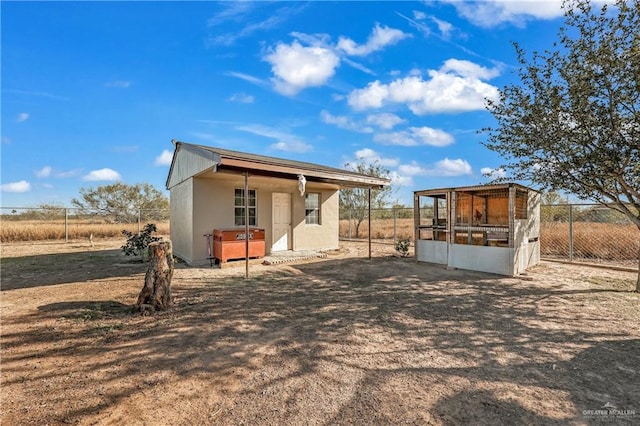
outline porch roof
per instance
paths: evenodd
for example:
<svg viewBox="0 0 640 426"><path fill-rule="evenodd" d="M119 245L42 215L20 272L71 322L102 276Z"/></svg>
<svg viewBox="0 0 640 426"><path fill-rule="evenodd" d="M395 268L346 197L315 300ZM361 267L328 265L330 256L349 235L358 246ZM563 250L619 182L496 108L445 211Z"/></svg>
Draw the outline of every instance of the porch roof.
<svg viewBox="0 0 640 426"><path fill-rule="evenodd" d="M335 184L341 188L365 188L380 189L391 184L389 179L371 176L347 170L324 166L312 163L266 156L183 142L173 140L175 147L171 166L167 180L167 189L172 186L174 171L179 151L183 149L199 157L204 161L203 170L193 170L191 176L182 176L186 178L197 175L206 171L240 173L247 172L251 175L298 180L298 174L304 175L307 181Z"/></svg>

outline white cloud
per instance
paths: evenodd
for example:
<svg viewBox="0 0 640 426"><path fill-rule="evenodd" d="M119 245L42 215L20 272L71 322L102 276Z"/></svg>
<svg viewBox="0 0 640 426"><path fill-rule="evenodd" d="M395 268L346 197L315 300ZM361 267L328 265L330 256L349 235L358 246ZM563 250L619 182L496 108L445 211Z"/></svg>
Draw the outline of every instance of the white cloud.
<svg viewBox="0 0 640 426"><path fill-rule="evenodd" d="M406 122L407 121L394 114L390 113L379 113L377 114L372 114L367 116L367 123L373 124L383 129L388 130L394 127L399 124Z"/></svg>
<svg viewBox="0 0 640 426"><path fill-rule="evenodd" d="M43 168L35 172L36 177L41 178L45 178L51 176L53 170L51 166L44 166Z"/></svg>
<svg viewBox="0 0 640 426"><path fill-rule="evenodd" d="M171 165L173 154L171 151L164 149L161 154L155 158L155 166L166 166Z"/></svg>
<svg viewBox="0 0 640 426"><path fill-rule="evenodd" d="M392 183L392 185L396 186L413 187L415 186L414 181L412 176L404 176L399 173L396 171L391 171L390 176Z"/></svg>
<svg viewBox="0 0 640 426"><path fill-rule="evenodd" d="M459 15L463 17L475 25L483 27L492 27L504 23L510 23L519 26L523 26L528 20L544 19L548 20L563 16L562 4L562 0L548 0L544 1L534 0L505 1L503 0L490 0L469 2L465 2L454 0L449 0L455 7Z"/></svg>
<svg viewBox="0 0 640 426"><path fill-rule="evenodd" d="M399 164L399 160L396 158L383 158L380 154L373 150L369 148L366 148L359 150L354 153L357 160L357 162L363 162L367 164L372 164L376 162L385 167L395 167Z"/></svg>
<svg viewBox="0 0 640 426"><path fill-rule="evenodd" d="M451 160L451 159L446 158L437 162L434 169L430 171L430 174L441 176L455 176L468 175L472 173L472 168L466 160L460 159Z"/></svg>
<svg viewBox="0 0 640 426"><path fill-rule="evenodd" d="M232 95L229 99L229 101L234 102L247 104L251 104L254 103L254 97L250 95L243 93L237 93Z"/></svg>
<svg viewBox="0 0 640 426"><path fill-rule="evenodd" d="M481 110L485 109L485 99L498 99L498 88L481 81L481 78L490 78L499 74L499 70L486 68L470 62L453 59L446 61L440 70L432 70L428 71L429 79L425 80L422 76L414 75L395 80L388 84L383 84L377 80L368 84L366 88L353 90L348 96L348 104L356 110L379 108L388 103L404 103L415 115L423 115L429 113Z"/></svg>
<svg viewBox="0 0 640 426"><path fill-rule="evenodd" d="M83 177L82 179L86 181L116 181L121 180L121 175L116 171L112 169L108 168L102 168L104 169L94 170Z"/></svg>
<svg viewBox="0 0 640 426"><path fill-rule="evenodd" d="M451 160L451 159L446 158L437 162L433 165L429 167L422 166L414 161L408 164L403 164L399 166L397 171L399 175L412 177L415 176L437 176L446 177L466 175L473 173L470 165L466 160L460 159Z"/></svg>
<svg viewBox="0 0 640 426"><path fill-rule="evenodd" d="M288 152L292 152L301 153L308 152L312 150L312 146L301 141L292 141L284 142L286 141L281 141L274 144L270 145L270 148L282 151Z"/></svg>
<svg viewBox="0 0 640 426"><path fill-rule="evenodd" d="M325 110L321 110L320 117L323 122L328 124L332 124L340 128L361 133L372 133L373 129L372 128L357 122L348 117L344 116L335 116L331 114Z"/></svg>
<svg viewBox="0 0 640 426"><path fill-rule="evenodd" d="M22 193L27 192L31 190L31 185L28 181L22 180L21 181L3 184L0 185L0 192Z"/></svg>
<svg viewBox="0 0 640 426"><path fill-rule="evenodd" d="M481 171L482 175L488 178L494 179L498 178L502 178L506 177L506 170L502 169L495 169L487 167L485 167L481 169Z"/></svg>
<svg viewBox="0 0 640 426"><path fill-rule="evenodd" d="M440 32L442 38L446 40L450 39L452 33L454 29L454 26L450 23L446 21L444 21L432 16L431 19L437 26Z"/></svg>
<svg viewBox="0 0 640 426"><path fill-rule="evenodd" d="M279 93L290 96L294 95L308 87L322 86L333 76L340 61L339 57L330 49L318 46L304 47L295 39L290 45L280 43L263 59L272 65L272 71L275 76L272 80L275 88Z"/></svg>
<svg viewBox="0 0 640 426"><path fill-rule="evenodd" d="M25 112L21 112L23 113L19 113L17 118L16 121L20 123L20 122L24 122L29 119L30 114Z"/></svg>
<svg viewBox="0 0 640 426"><path fill-rule="evenodd" d="M410 164L404 164L399 166L398 172L405 175L413 176L424 175L428 174L428 170L419 165L415 161Z"/></svg>
<svg viewBox="0 0 640 426"><path fill-rule="evenodd" d="M452 72L462 77L483 80L488 80L500 75L500 70L497 68L487 68L469 61L451 58L446 61L440 69L440 72Z"/></svg>
<svg viewBox="0 0 640 426"><path fill-rule="evenodd" d="M336 47L351 56L364 56L376 51L380 50L389 45L393 45L405 38L411 37L411 35L400 30L376 24L368 38L366 44L359 45L349 38L344 37L340 37Z"/></svg>
<svg viewBox="0 0 640 426"><path fill-rule="evenodd" d="M435 129L426 127L411 127L406 130L388 133L382 133L374 135L374 141L384 144L406 146L412 146L425 145L441 147L449 145L455 141L452 135L439 129Z"/></svg>
<svg viewBox="0 0 640 426"><path fill-rule="evenodd" d="M110 81L105 83L106 88L107 87L116 88L128 88L130 87L132 83L131 81L123 80L117 80L113 81Z"/></svg>
<svg viewBox="0 0 640 426"><path fill-rule="evenodd" d="M236 126L236 130L244 131L267 138L276 140L276 143L269 146L273 149L290 152L298 152L298 153L311 151L313 147L302 140L298 137L285 131L262 125L256 124Z"/></svg>

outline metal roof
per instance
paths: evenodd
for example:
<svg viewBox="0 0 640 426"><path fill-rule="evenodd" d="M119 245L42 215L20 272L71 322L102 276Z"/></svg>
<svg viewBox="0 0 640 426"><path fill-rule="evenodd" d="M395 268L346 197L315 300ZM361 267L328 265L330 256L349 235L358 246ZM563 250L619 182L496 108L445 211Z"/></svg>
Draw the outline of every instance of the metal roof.
<svg viewBox="0 0 640 426"><path fill-rule="evenodd" d="M515 187L522 190L528 190L540 192L536 190L516 183L504 183L500 184L488 184L472 186L460 187L439 188L435 189L413 191L415 196L431 196L445 194L451 192L479 192L506 189L511 187Z"/></svg>
<svg viewBox="0 0 640 426"><path fill-rule="evenodd" d="M175 149L167 180L168 189L174 171L178 153L182 148L206 160L208 165L207 169L213 169L217 172L234 172L241 173L248 172L253 175L290 179L297 179L297 174L303 174L308 181L328 183L334 184L344 188L353 188L358 187L380 189L391 184L389 179L366 175L352 171L319 165L314 163L291 160L236 151L221 148L174 141ZM193 171L189 172L194 176L207 170Z"/></svg>

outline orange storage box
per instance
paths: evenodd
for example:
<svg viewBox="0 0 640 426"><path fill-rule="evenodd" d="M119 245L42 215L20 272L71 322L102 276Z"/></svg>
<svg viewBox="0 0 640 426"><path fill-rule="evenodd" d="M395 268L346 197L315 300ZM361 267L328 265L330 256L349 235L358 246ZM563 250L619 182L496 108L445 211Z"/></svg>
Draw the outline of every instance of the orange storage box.
<svg viewBox="0 0 640 426"><path fill-rule="evenodd" d="M213 257L219 260L220 263L225 263L229 260L251 258L261 258L265 256L265 230L257 228L249 228L249 252L247 257L246 251L245 234L245 228L229 228L227 229L214 229L213 234Z"/></svg>

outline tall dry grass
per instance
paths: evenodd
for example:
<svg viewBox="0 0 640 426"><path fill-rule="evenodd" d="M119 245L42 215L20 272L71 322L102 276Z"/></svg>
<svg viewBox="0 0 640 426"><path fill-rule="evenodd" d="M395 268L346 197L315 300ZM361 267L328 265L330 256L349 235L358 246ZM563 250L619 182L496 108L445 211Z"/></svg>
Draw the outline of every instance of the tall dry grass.
<svg viewBox="0 0 640 426"><path fill-rule="evenodd" d="M611 224L584 222L576 222L573 226L573 253L574 257L586 259L615 260L637 260L640 247L640 232L636 226L631 224ZM569 223L555 223L542 223L541 228L541 255L549 257L569 257Z"/></svg>
<svg viewBox="0 0 640 426"><path fill-rule="evenodd" d="M27 220L11 221L3 220L0 227L0 242L9 242L37 241L48 240L65 240L65 227L64 220L50 221ZM138 232L138 223L128 224L105 223L88 221L68 221L67 235L69 239L73 240L89 238L92 234L93 238L111 238L120 237L125 238L122 234L122 230L127 230L133 232ZM159 235L169 235L169 221L156 222Z"/></svg>

